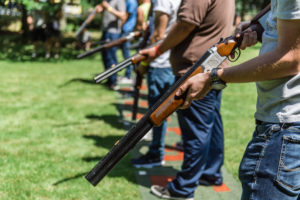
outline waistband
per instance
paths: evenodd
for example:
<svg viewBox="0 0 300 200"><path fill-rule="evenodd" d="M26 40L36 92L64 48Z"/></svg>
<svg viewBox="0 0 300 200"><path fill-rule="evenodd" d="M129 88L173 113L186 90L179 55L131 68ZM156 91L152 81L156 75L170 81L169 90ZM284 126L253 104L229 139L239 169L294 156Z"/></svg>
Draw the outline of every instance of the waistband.
<svg viewBox="0 0 300 200"><path fill-rule="evenodd" d="M255 123L256 125L271 124L278 124L280 127L285 129L290 127L293 126L300 125L300 124L299 122L293 123L274 123L266 122L259 120L255 119Z"/></svg>

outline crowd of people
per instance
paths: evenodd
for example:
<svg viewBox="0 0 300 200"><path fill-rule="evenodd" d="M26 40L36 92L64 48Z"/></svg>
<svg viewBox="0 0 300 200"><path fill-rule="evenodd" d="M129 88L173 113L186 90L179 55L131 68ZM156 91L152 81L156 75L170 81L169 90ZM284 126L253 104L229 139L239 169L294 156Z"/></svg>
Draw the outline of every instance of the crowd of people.
<svg viewBox="0 0 300 200"><path fill-rule="evenodd" d="M145 31L148 27L152 34L148 41L149 45L161 41L159 44L138 52L147 56L147 60L138 66L138 73L146 75L149 92L148 99L150 108L170 87L177 80L185 74L209 48L221 39L233 34L238 38L245 31L240 48L244 49L257 43L257 38L262 37L262 45L259 56L239 65L229 67L228 61L223 62L221 67L194 76L181 86L175 95L180 96L185 94L185 100L181 108L177 112L178 120L182 135L182 143L184 154L184 158L181 169L173 180L164 187L156 185L151 186L151 193L161 198L172 199L193 199L195 190L198 185L221 185L223 181L221 170L224 159L224 138L222 118L220 113L222 90L228 84L233 83L256 82L258 96L255 117L256 128L252 139L248 145L240 165L239 176L243 188L242 199L269 199L292 200L299 199L300 171L300 155L297 151L300 147L300 92L299 88L300 70L300 0L271 0L271 10L260 21L260 31L248 28L249 22L240 22L234 34L233 26L235 17L235 0L205 0L144 0L108 0L102 2L95 7L95 12L102 15L101 28L102 34L101 41L112 41L124 36L135 30ZM38 12L33 14L29 22L32 26L34 40L48 40L46 57L50 57L51 46L57 47L57 40L60 34L57 21L60 17L59 11L49 22L45 12ZM164 121L160 127L153 128L153 137L147 153L138 158L131 159L134 167L148 167L162 166L164 162L164 139L168 121ZM116 53L118 46L101 51L102 60L107 70L118 63ZM124 76L118 79L116 74L108 79L107 86L117 91L118 87L117 81L131 83L132 67L128 67ZM121 47L124 59L129 58L129 43L124 43ZM56 58L60 54L55 52ZM37 52L33 52L33 58Z"/></svg>
<svg viewBox="0 0 300 200"><path fill-rule="evenodd" d="M60 29L60 21L63 15L62 9L61 5L56 5L54 3L50 10L48 8L47 12L45 9L38 10L38 9L32 11L27 18L27 21L31 35L31 40L34 46L32 54L32 58L36 58L37 56L39 46L42 46L45 50L45 58L48 59L52 56L50 55L53 54L55 59L59 59L59 52L61 32Z"/></svg>

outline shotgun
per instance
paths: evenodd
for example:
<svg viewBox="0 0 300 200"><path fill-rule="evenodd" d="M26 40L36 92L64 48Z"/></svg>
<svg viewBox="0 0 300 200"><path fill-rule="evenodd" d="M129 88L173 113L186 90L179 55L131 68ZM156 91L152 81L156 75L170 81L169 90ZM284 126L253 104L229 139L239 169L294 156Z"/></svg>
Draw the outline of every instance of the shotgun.
<svg viewBox="0 0 300 200"><path fill-rule="evenodd" d="M81 33L85 27L86 27L90 20L90 18L95 16L96 14L96 7L89 15L81 25L77 32L76 33L76 38L78 38Z"/></svg>
<svg viewBox="0 0 300 200"><path fill-rule="evenodd" d="M134 85L133 97L134 101L133 99L132 115L132 120L136 120L138 111L138 103L140 94L140 90L143 82L143 75L142 75L136 70L135 84Z"/></svg>
<svg viewBox="0 0 300 200"><path fill-rule="evenodd" d="M193 76L199 73L207 72L214 68L216 68L227 59L227 57L236 51L239 47L243 38L243 32L240 37L232 36L222 39L216 44L206 51L206 53L183 75L146 113L127 133L126 135L121 138L103 158L85 177L92 185L96 186L115 165L134 147L153 126L160 126L163 120L173 113L184 101L186 95L176 96L175 94L180 86ZM252 21L250 28L253 30L257 30L262 28L257 19Z"/></svg>
<svg viewBox="0 0 300 200"><path fill-rule="evenodd" d="M143 75L140 74L137 69L138 65L135 65L136 69L135 70L136 72L135 81L133 95L133 99L132 116L132 120L136 120L137 115L138 111L138 103L140 94L140 90L143 82ZM146 47L150 37L151 33L150 26L148 26L144 34L144 36L142 41L139 46L139 49L142 49ZM153 3L152 5L151 3L151 9L149 10L152 10ZM153 15L151 14L149 17L150 17Z"/></svg>
<svg viewBox="0 0 300 200"><path fill-rule="evenodd" d="M132 32L125 36L116 40L106 43L89 51L88 51L77 56L77 59L81 59L88 56L92 55L97 52L117 46L118 46L128 41L131 41L138 38L142 35L142 32L138 31L134 32Z"/></svg>

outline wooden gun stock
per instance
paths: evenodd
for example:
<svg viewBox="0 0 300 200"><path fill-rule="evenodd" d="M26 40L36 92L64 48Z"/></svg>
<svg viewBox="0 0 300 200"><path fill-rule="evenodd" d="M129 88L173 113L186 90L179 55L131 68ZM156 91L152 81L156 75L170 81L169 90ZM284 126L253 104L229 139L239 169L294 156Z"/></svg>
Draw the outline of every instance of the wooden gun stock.
<svg viewBox="0 0 300 200"><path fill-rule="evenodd" d="M170 95L166 98L150 116L150 118L152 122L155 126L160 126L163 121L183 104L185 97L185 95L183 95L179 97L174 94L178 91L178 88L183 84L190 78L195 75L203 72L203 68L199 66L197 66L193 72L188 76L184 78L176 89L177 90L172 91Z"/></svg>

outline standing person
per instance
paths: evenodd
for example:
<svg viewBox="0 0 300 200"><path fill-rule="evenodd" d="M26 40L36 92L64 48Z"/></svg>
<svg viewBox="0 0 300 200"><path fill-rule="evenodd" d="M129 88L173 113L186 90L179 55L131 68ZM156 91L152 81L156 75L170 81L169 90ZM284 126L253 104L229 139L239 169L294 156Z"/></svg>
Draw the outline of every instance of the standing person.
<svg viewBox="0 0 300 200"><path fill-rule="evenodd" d="M121 37L127 36L128 34L134 30L136 24L137 18L137 11L138 5L137 0L126 0L126 11L127 19L123 26L122 27L122 32ZM125 71L125 76L120 78L120 83L132 83L131 76L132 70L132 66L131 64ZM124 43L121 46L124 59L126 59L130 57L130 50L129 48L130 44L128 41Z"/></svg>
<svg viewBox="0 0 300 200"><path fill-rule="evenodd" d="M300 182L300 93L299 85L300 81L300 0L271 0L271 11L267 17L266 22L262 24L264 28L262 43L259 56L237 66L215 70L217 78L227 83L235 83L256 82L257 90L257 103L255 116L256 126L253 136L246 149L239 170L239 176L243 190L241 199L246 200L250 199L257 200L273 199L288 200L296 200L300 198L300 192L299 188ZM176 95L179 95L188 90L187 96L182 108L190 106L192 100L202 98L208 91L213 83L210 77L210 71L193 77L184 84ZM255 43L257 35L250 31L244 38L241 49ZM243 24L238 29L242 30Z"/></svg>
<svg viewBox="0 0 300 200"><path fill-rule="evenodd" d="M218 185L222 184L222 180L221 167L223 163L224 155L223 127L220 113L221 91L211 90L203 99L193 102L191 106L184 110L178 110L178 119L182 134L182 138L184 151L184 159L181 171L177 173L176 178L165 187L155 185L151 187L151 192L157 196L167 198L172 198L193 199L195 189L200 182ZM233 0L217 0L213 1L209 0L182 0L177 17L177 21L173 26L167 37L157 46L139 52L148 56L148 61L156 57L167 50L171 48L171 54L170 59L174 72L178 79L182 75L214 44L220 40L220 38L228 36L231 32L234 15L235 5Z"/></svg>
<svg viewBox="0 0 300 200"><path fill-rule="evenodd" d="M175 78L173 74L171 65L169 61L170 51L167 51L161 55L149 64L147 75L148 93L148 103L150 108L154 105L159 98L167 91L174 82ZM154 23L155 27L151 39L151 43L154 43L164 38L176 20L177 11L181 0L156 0L153 7L154 15ZM132 160L132 164L136 167L146 167L150 168L156 166L161 166L164 162L163 158L164 156L164 140L167 127L167 120L164 120L161 126L157 127L153 127L153 138L151 143L149 146L149 152L139 158ZM145 68L145 66L141 66L137 69L141 70L137 73L145 74L145 69L140 68Z"/></svg>
<svg viewBox="0 0 300 200"><path fill-rule="evenodd" d="M36 58L38 49L39 43L43 43L42 44L46 41L46 36L45 31L46 27L45 20L45 11L43 10L33 10L31 14L28 16L27 21L29 25L29 30L32 31L32 40L34 47L32 54L32 58Z"/></svg>
<svg viewBox="0 0 300 200"><path fill-rule="evenodd" d="M151 6L151 0L139 0L139 5L137 11L137 16L136 29L140 31L146 31L146 30L148 26L148 17Z"/></svg>
<svg viewBox="0 0 300 200"><path fill-rule="evenodd" d="M60 20L63 16L62 8L62 4L57 4L53 2L55 1L50 1L50 2L46 16L46 53L45 58L48 59L50 58L52 49L54 45L54 58L57 59L59 58L60 42L61 33L60 26Z"/></svg>
<svg viewBox="0 0 300 200"><path fill-rule="evenodd" d="M125 22L126 18L126 5L124 0L111 0L107 1L103 1L98 7L97 12L103 12L102 17L102 31L103 29L101 41L111 40L112 41L117 39L120 38L122 25ZM114 65L117 64L117 57L116 55L117 47L112 47L112 48L101 51L102 57L103 62L105 66L105 70L110 68ZM110 88L114 90L120 89L119 88L117 84L117 74L115 74L109 78L107 83L109 88Z"/></svg>

